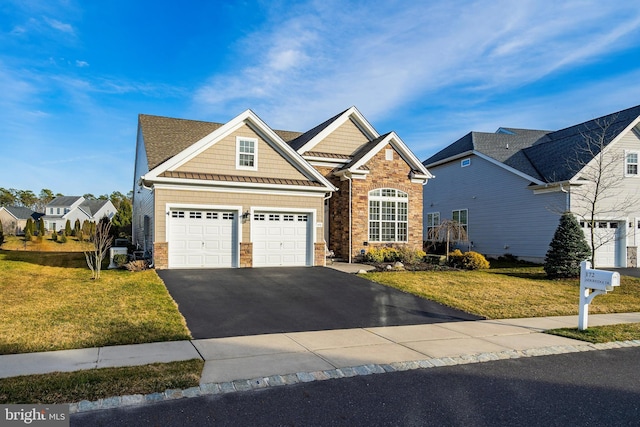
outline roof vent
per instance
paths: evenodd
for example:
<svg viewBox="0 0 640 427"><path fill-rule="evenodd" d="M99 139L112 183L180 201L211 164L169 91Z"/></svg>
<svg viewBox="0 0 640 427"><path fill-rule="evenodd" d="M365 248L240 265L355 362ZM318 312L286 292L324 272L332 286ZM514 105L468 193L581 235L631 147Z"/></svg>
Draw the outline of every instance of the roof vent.
<svg viewBox="0 0 640 427"><path fill-rule="evenodd" d="M509 145L508 142L506 145L506 149L509 149Z"/></svg>

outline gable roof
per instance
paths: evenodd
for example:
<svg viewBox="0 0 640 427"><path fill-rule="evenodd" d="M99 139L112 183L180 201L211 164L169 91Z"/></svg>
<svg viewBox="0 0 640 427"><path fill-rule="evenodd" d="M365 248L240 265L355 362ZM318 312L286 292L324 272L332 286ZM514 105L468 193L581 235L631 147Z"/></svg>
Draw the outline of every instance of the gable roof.
<svg viewBox="0 0 640 427"><path fill-rule="evenodd" d="M443 149L423 162L426 167L433 167L472 154L477 154L522 173L534 180L543 183L561 182L570 180L578 173L580 168L594 158L589 153L598 154L600 138L605 147L622 135L626 129L638 123L640 116L640 105L610 114L556 131L535 130L512 128L499 128L497 133L471 132Z"/></svg>
<svg viewBox="0 0 640 427"><path fill-rule="evenodd" d="M51 201L45 206L50 207L65 207L70 206L77 202L78 200L82 198L82 196L58 196Z"/></svg>
<svg viewBox="0 0 640 427"><path fill-rule="evenodd" d="M86 213L90 217L94 217L96 213L106 205L111 200L103 200L99 199L97 200L86 200L80 204L79 208Z"/></svg>
<svg viewBox="0 0 640 427"><path fill-rule="evenodd" d="M37 219L44 215L42 213L38 213L26 207L14 206L4 206L0 208L5 210L15 218L18 220L27 220L28 218Z"/></svg>
<svg viewBox="0 0 640 427"><path fill-rule="evenodd" d="M144 180L153 180L158 178L196 180L223 183L236 183L297 185L297 181L275 180L277 181L246 180L241 176L231 176L212 174L181 174L176 171L177 168L241 126L248 125L298 170L310 179L319 183L324 190L335 191L334 186L285 142L301 135L299 132L277 131L270 128L251 110L247 110L225 124L170 118L157 116L139 115L139 124L144 140L149 170L144 176Z"/></svg>

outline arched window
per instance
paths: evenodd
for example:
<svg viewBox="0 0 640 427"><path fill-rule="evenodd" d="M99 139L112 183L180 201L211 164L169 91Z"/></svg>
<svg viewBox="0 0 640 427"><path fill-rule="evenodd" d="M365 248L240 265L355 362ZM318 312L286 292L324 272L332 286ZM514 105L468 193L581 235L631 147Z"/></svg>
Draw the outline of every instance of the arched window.
<svg viewBox="0 0 640 427"><path fill-rule="evenodd" d="M399 190L388 188L371 190L368 195L369 203L369 241L374 242L407 242L408 236L408 194Z"/></svg>

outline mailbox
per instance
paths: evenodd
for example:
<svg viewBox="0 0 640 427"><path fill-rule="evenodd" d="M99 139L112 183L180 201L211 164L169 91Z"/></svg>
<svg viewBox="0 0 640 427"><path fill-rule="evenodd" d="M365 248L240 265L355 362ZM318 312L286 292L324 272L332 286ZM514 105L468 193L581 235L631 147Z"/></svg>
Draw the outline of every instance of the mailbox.
<svg viewBox="0 0 640 427"><path fill-rule="evenodd" d="M583 268L581 271L581 286L585 288L600 290L609 292L612 291L615 287L620 285L620 276L618 272L613 272L602 270Z"/></svg>
<svg viewBox="0 0 640 427"><path fill-rule="evenodd" d="M591 263L588 261L582 261L580 267L580 300L578 326L578 330L586 330L588 323L588 307L595 296L605 294L614 290L614 287L620 286L620 277L619 273L602 270L591 269Z"/></svg>

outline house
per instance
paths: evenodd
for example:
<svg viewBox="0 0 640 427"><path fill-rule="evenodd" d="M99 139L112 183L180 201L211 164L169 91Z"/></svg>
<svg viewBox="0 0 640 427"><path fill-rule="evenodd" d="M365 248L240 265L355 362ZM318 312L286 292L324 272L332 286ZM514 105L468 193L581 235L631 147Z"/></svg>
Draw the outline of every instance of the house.
<svg viewBox="0 0 640 427"><path fill-rule="evenodd" d="M23 235L26 224L29 218L36 221L45 214L35 212L27 207L8 206L0 207L0 222L2 225L4 234L11 235Z"/></svg>
<svg viewBox="0 0 640 427"><path fill-rule="evenodd" d="M64 229L68 220L73 228L77 219L82 223L85 221L97 222L104 217L111 219L115 214L118 211L110 200L88 200L81 196L59 196L54 199L45 206L45 214L43 218L45 224L45 228L49 231L59 231Z"/></svg>
<svg viewBox="0 0 640 427"><path fill-rule="evenodd" d="M431 175L395 133L380 135L356 108L352 107L304 133L272 129L249 109L225 124L146 115L139 115L134 182L133 213L133 243L150 255L156 268L199 268L325 265L326 254L331 249L340 259L353 260L368 246L386 244L401 244L422 248L422 186Z"/></svg>
<svg viewBox="0 0 640 427"><path fill-rule="evenodd" d="M425 240L433 239L435 228L446 219L455 221L467 231L467 241L460 243L463 248L470 248L491 257L512 254L522 259L538 262L543 261L563 212L570 211L578 218L589 241L593 224L596 265L600 267L637 267L637 248L640 235L640 177L638 173L638 157L640 153L640 105L557 131L500 128L494 133L471 132L422 162L436 176L424 190ZM590 208L595 190L599 192L595 209ZM596 176L598 169L604 172L599 180Z"/></svg>

